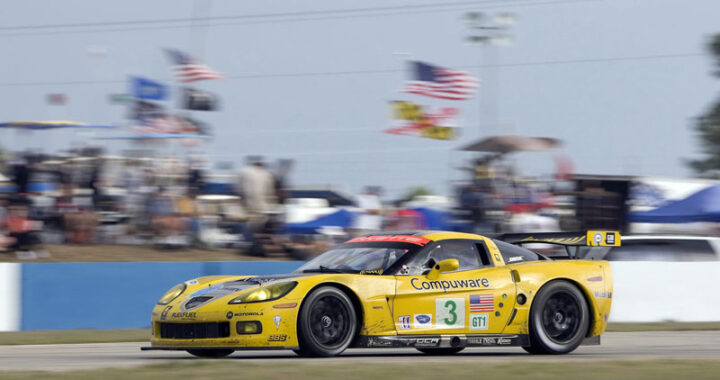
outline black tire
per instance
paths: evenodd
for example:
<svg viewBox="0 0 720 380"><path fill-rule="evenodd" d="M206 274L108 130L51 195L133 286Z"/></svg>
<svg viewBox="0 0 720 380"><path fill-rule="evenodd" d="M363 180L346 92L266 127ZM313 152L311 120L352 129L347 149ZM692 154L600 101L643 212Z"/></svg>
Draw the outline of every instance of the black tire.
<svg viewBox="0 0 720 380"><path fill-rule="evenodd" d="M564 354L572 352L582 343L589 329L590 318L588 305L581 291L574 285L566 281L558 280L549 283L543 286L535 297L530 312L530 333L530 347L522 347L531 354Z"/></svg>
<svg viewBox="0 0 720 380"><path fill-rule="evenodd" d="M415 348L419 351L429 355L451 355L459 352L463 350L465 348L463 347L447 347L445 348Z"/></svg>
<svg viewBox="0 0 720 380"><path fill-rule="evenodd" d="M301 356L312 356L325 357L339 355L350 345L354 338L358 329L358 322L352 302L346 294L334 287L326 286L316 290L306 297L299 313L298 334Z"/></svg>
<svg viewBox="0 0 720 380"><path fill-rule="evenodd" d="M300 349L293 349L292 351L297 355L301 357L310 357L309 353Z"/></svg>
<svg viewBox="0 0 720 380"><path fill-rule="evenodd" d="M235 351L231 349L191 349L186 351L195 356L203 358L220 358L225 357L233 353Z"/></svg>

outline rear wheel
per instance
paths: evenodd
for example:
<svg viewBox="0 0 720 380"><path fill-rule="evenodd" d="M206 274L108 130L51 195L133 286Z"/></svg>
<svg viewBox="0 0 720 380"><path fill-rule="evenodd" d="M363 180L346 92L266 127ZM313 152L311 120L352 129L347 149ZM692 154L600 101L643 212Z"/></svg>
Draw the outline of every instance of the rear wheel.
<svg viewBox="0 0 720 380"><path fill-rule="evenodd" d="M220 358L225 357L233 353L235 351L231 349L191 349L186 351L195 356L203 358Z"/></svg>
<svg viewBox="0 0 720 380"><path fill-rule="evenodd" d="M465 348L463 347L449 347L445 348L417 348L417 350L426 354L431 355L449 355L457 353L463 350Z"/></svg>
<svg viewBox="0 0 720 380"><path fill-rule="evenodd" d="M322 287L312 292L305 300L300 311L298 330L299 343L300 347L298 351L300 356L335 356L340 354L349 346L356 334L358 323L354 308L351 301L347 295L335 287Z"/></svg>
<svg viewBox="0 0 720 380"><path fill-rule="evenodd" d="M534 354L565 354L573 351L582 343L588 330L590 320L588 306L582 293L577 287L566 281L554 281L542 287L533 302L530 314L530 347L522 347L528 352Z"/></svg>

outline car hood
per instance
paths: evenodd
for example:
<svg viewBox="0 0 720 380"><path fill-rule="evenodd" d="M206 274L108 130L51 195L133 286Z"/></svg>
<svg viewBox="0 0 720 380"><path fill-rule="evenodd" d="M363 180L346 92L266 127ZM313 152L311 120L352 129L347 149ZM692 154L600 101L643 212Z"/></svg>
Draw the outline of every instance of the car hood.
<svg viewBox="0 0 720 380"><path fill-rule="evenodd" d="M244 292L251 289L256 288L268 283L278 281L295 279L314 274L291 273L293 274L258 276L250 277L223 282L217 283L210 283L205 286L191 292L186 296L181 305L181 310L186 311L193 310L210 302L231 295Z"/></svg>

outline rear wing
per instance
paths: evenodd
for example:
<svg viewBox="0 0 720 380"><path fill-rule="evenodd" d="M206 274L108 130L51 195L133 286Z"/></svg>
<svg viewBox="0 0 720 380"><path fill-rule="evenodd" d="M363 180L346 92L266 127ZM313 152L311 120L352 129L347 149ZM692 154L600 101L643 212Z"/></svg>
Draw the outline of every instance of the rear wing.
<svg viewBox="0 0 720 380"><path fill-rule="evenodd" d="M577 249L571 251L570 247L617 247L621 245L621 234L617 231L591 230L586 232L569 232L547 233L515 233L503 234L497 237L497 239L515 245L520 245L530 243L541 243L565 246L567 254L571 258L576 258L576 256L572 251L577 251Z"/></svg>

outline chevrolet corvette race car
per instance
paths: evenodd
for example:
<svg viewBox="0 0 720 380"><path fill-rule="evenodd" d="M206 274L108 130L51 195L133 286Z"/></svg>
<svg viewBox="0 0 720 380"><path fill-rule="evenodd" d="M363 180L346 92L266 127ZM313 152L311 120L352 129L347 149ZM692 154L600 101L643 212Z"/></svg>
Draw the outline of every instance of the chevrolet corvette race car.
<svg viewBox="0 0 720 380"><path fill-rule="evenodd" d="M224 357L236 350L263 349L291 349L301 356L334 356L351 347L413 347L427 354L451 354L473 346L520 346L532 354L564 354L573 351L581 344L599 344L607 323L612 297L612 275L608 261L577 261L572 252L580 246L619 246L620 234L612 231L590 231L586 233L516 234L493 238L464 233L420 231L373 234L354 238L309 261L290 274L267 276L211 276L194 279L174 286L161 298L153 309L151 346L143 350L184 350L199 357ZM526 243L546 243L564 246L568 257L550 258L520 246Z"/></svg>

